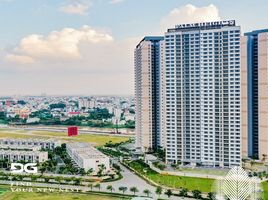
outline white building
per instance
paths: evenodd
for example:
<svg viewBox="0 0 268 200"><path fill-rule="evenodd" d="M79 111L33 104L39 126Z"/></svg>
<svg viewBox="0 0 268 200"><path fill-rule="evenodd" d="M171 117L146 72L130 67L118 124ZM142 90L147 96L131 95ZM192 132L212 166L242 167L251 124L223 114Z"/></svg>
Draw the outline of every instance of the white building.
<svg viewBox="0 0 268 200"><path fill-rule="evenodd" d="M24 161L34 163L39 163L44 162L48 160L48 153L43 151L27 151L9 150L5 150L1 149L0 152L0 160L4 160L6 159L10 162Z"/></svg>
<svg viewBox="0 0 268 200"><path fill-rule="evenodd" d="M33 123L41 121L39 120L41 119L36 117L34 118L28 118L26 121L26 123Z"/></svg>
<svg viewBox="0 0 268 200"><path fill-rule="evenodd" d="M18 146L16 147L22 146L26 148L28 147L31 149L33 146L42 148L43 149L53 149L56 147L61 145L61 142L56 140L34 139L16 139L6 138L4 139L0 139L0 145L13 146Z"/></svg>
<svg viewBox="0 0 268 200"><path fill-rule="evenodd" d="M110 168L110 162L109 157L105 155L87 143L80 143L76 142L78 143L68 143L66 146L67 153L78 166L79 168L83 168L86 171L92 168L93 172L97 173L100 167L100 165L104 165L105 167L105 171L108 171Z"/></svg>
<svg viewBox="0 0 268 200"><path fill-rule="evenodd" d="M241 111L240 107L241 97L240 87L241 83L240 78L240 27L235 25L235 21L223 21L221 22L213 22L177 25L175 28L168 29L165 35L165 51L166 97L165 101L166 111L166 160L171 163L176 163L181 162L185 164L198 165L196 164L220 167L229 167L241 165Z"/></svg>
<svg viewBox="0 0 268 200"><path fill-rule="evenodd" d="M122 112L123 113L122 109L118 108L114 108L113 113L115 118L120 119L121 117Z"/></svg>

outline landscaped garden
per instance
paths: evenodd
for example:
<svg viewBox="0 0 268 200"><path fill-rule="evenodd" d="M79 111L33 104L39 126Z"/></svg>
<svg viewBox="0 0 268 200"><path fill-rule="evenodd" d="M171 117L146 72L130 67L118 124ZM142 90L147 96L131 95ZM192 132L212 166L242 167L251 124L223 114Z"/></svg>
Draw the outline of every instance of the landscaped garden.
<svg viewBox="0 0 268 200"><path fill-rule="evenodd" d="M212 191L213 184L215 180L213 179L200 178L188 177L176 176L170 175L160 174L153 170L146 164L141 160L135 160L137 161L125 162L125 164L134 170L139 174L147 178L153 182L160 185L176 189L180 189L189 191L198 190L204 193L208 193ZM264 198L262 199L268 199L268 181L262 183L264 192Z"/></svg>

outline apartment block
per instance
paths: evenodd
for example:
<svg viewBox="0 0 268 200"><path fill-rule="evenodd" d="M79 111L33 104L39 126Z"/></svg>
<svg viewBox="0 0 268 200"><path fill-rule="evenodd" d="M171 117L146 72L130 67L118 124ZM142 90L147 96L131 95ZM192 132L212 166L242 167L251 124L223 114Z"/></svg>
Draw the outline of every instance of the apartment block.
<svg viewBox="0 0 268 200"><path fill-rule="evenodd" d="M216 167L230 167L240 165L241 161L241 112L240 45L240 27L236 25L234 20L227 21L200 23L178 25L174 28L169 29L165 34L165 59L166 83L166 160L171 163L176 163L181 162L185 164L196 165L206 165Z"/></svg>
<svg viewBox="0 0 268 200"><path fill-rule="evenodd" d="M25 148L32 148L33 146L45 149L53 149L56 147L61 145L61 143L60 141L56 141L51 139L47 140L43 139L18 139L6 138L4 139L0 139L0 145L10 146L15 147L16 145L19 149L20 146L22 146Z"/></svg>
<svg viewBox="0 0 268 200"><path fill-rule="evenodd" d="M242 91L243 97L242 105L244 112L242 119L244 125L243 132L243 157L248 157L262 160L267 162L268 156L268 134L267 136L268 128L267 122L268 118L268 49L268 28L263 30L258 30L246 33L244 35L241 40L242 41L241 46L242 57L241 58L242 69L245 73L242 73L242 80L244 80L243 84L245 88Z"/></svg>
<svg viewBox="0 0 268 200"><path fill-rule="evenodd" d="M163 69L163 41L164 37L150 36L152 37L146 37L142 39L135 49L135 90L136 112L136 147L142 151L145 152L151 151L164 146L165 142L164 138L161 133L163 130L162 124L161 122L163 118L161 117L163 113L163 95L162 91L164 90L163 84L164 78Z"/></svg>
<svg viewBox="0 0 268 200"><path fill-rule="evenodd" d="M0 160L6 160L9 162L13 162L22 161L32 163L40 163L44 162L48 160L48 153L43 151L27 151L9 150L5 150L1 149L0 152Z"/></svg>

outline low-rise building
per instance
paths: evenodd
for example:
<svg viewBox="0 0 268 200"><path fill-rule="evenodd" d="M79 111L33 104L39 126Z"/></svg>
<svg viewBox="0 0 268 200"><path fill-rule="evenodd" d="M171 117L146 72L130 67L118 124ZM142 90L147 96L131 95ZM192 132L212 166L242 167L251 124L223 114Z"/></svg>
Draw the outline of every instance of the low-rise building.
<svg viewBox="0 0 268 200"><path fill-rule="evenodd" d="M0 145L4 145L17 146L22 146L31 148L33 146L38 146L43 149L52 149L56 148L56 147L61 145L61 142L56 140L35 139L13 139L8 138L4 139L0 139Z"/></svg>
<svg viewBox="0 0 268 200"><path fill-rule="evenodd" d="M105 155L87 143L68 143L66 146L67 152L72 159L78 166L79 168L83 168L86 171L92 168L94 173L98 172L99 169L101 165L105 166L105 171L108 171L110 168L110 162L109 157Z"/></svg>
<svg viewBox="0 0 268 200"><path fill-rule="evenodd" d="M36 163L40 163L44 162L48 160L48 152L40 151L28 151L10 150L5 150L1 149L0 152L0 160L8 160L9 162L13 162L22 161Z"/></svg>
<svg viewBox="0 0 268 200"><path fill-rule="evenodd" d="M33 118L28 118L26 121L26 123L38 123L40 120L40 118L35 117Z"/></svg>

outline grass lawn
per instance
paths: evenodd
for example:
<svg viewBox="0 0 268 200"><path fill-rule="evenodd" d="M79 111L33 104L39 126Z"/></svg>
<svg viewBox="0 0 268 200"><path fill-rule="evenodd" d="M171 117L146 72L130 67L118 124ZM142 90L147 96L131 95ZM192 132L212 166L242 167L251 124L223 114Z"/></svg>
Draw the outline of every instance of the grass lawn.
<svg viewBox="0 0 268 200"><path fill-rule="evenodd" d="M265 182L261 185L263 185L264 194L264 198L265 200L268 199L268 182Z"/></svg>
<svg viewBox="0 0 268 200"><path fill-rule="evenodd" d="M188 177L184 177L168 175L160 174L150 169L149 166L139 161L132 161L129 165L137 171L146 176L153 181L159 184L177 189L181 187L186 188L190 190L195 190L195 189L199 190L203 192L211 192L212 190L213 184L215 180L213 179L198 178ZM264 199L267 200L268 198L268 181L262 183L264 192Z"/></svg>
<svg viewBox="0 0 268 200"><path fill-rule="evenodd" d="M186 188L190 190L199 190L203 192L211 192L211 189L215 180L213 179L200 178L186 177L177 176L160 174L152 170L145 164L139 161L132 161L129 165L136 170L142 174L147 176L150 179L156 183L173 188L177 188L177 189L181 187Z"/></svg>
<svg viewBox="0 0 268 200"><path fill-rule="evenodd" d="M127 198L118 197L114 197L106 195L85 194L81 194L65 193L34 193L16 192L16 193L9 192L3 195L2 198L5 200L50 200L95 200L119 200L124 199L126 200Z"/></svg>
<svg viewBox="0 0 268 200"><path fill-rule="evenodd" d="M89 194L69 193L61 193L35 192L11 192L9 188L9 186L4 185L0 185L0 199L7 200L57 200L101 200L129 200L130 198L125 197L121 197L117 195L111 195L111 196L104 194ZM1 191L5 191L2 194Z"/></svg>
<svg viewBox="0 0 268 200"><path fill-rule="evenodd" d="M120 136L107 135L93 134L82 134L76 137L67 137L65 132L40 131L20 130L4 129L0 129L0 138L49 138L62 140L73 141L84 142L88 142L95 146L102 146L106 143L110 141L113 143L117 143L122 142L129 140L130 137Z"/></svg>
<svg viewBox="0 0 268 200"><path fill-rule="evenodd" d="M192 173L199 174L212 175L225 176L228 172L230 170L222 169L215 169L199 168L189 168L183 167L185 168L176 169L176 171L184 173Z"/></svg>

